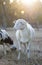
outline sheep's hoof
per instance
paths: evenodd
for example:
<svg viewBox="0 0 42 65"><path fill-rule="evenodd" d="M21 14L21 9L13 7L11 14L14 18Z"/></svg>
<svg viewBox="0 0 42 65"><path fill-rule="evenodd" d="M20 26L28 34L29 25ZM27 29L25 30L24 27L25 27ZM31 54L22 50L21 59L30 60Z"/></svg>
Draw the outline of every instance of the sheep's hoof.
<svg viewBox="0 0 42 65"><path fill-rule="evenodd" d="M20 61L18 60L13 60L17 63Z"/></svg>

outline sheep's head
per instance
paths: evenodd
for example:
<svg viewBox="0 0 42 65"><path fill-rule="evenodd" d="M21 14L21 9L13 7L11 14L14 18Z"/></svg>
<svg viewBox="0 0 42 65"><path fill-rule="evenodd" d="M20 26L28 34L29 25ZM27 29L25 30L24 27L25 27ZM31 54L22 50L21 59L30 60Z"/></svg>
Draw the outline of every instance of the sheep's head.
<svg viewBox="0 0 42 65"><path fill-rule="evenodd" d="M20 19L16 20L16 22L14 26L14 29L19 30L23 30L26 26L26 21L23 19Z"/></svg>

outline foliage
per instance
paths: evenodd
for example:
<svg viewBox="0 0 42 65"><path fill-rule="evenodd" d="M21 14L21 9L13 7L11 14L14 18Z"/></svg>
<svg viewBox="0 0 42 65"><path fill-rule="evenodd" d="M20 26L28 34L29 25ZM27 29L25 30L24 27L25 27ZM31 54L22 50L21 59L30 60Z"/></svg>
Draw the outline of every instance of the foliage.
<svg viewBox="0 0 42 65"><path fill-rule="evenodd" d="M14 2L10 4L9 0L0 0L0 23L2 26L4 22L4 25L11 26L13 25L13 20L15 20L19 18L23 18L27 20L28 21L29 19L30 23L33 23L39 21L37 22L42 23L42 4L38 1L40 0L37 0L37 3L33 4L35 5L30 8L28 5L27 8L24 4L23 6L22 3L17 3L16 0L14 0ZM21 13L22 9L24 12L24 14ZM5 2L5 4L2 3Z"/></svg>

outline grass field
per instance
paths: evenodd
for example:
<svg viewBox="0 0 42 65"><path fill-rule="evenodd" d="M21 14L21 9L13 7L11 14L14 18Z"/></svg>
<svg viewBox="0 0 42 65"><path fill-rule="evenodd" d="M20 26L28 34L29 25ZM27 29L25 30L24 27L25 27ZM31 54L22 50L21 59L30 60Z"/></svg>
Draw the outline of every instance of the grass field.
<svg viewBox="0 0 42 65"><path fill-rule="evenodd" d="M42 28L38 30L36 28L35 30L36 32L35 39L32 40L30 50L31 48L31 58L29 59L27 59L26 55L25 55L21 53L21 58L18 62L16 59L17 59L17 52L14 51L14 50L10 52L9 53L8 51L6 56L4 56L3 52L3 48L4 47L0 46L0 65L24 65L22 64L27 65L42 65ZM7 29L7 31L14 41L15 39L16 41L15 37L15 34L13 30L11 29ZM16 42L17 44L17 41Z"/></svg>

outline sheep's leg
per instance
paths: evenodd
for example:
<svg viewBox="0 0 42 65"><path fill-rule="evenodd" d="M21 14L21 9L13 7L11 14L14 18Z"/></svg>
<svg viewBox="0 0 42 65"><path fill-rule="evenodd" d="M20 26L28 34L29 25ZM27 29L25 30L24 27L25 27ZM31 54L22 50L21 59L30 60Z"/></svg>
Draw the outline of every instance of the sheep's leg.
<svg viewBox="0 0 42 65"><path fill-rule="evenodd" d="M24 54L27 54L27 43L22 44L24 45Z"/></svg>
<svg viewBox="0 0 42 65"><path fill-rule="evenodd" d="M21 53L21 49L20 42L18 42L18 47L19 45L18 50L18 56L17 58L19 61Z"/></svg>
<svg viewBox="0 0 42 65"><path fill-rule="evenodd" d="M21 55L20 49L18 55L17 60L21 59L20 58L20 53Z"/></svg>
<svg viewBox="0 0 42 65"><path fill-rule="evenodd" d="M3 45L4 55L6 55L6 51L5 44L4 42Z"/></svg>
<svg viewBox="0 0 42 65"><path fill-rule="evenodd" d="M30 43L28 43L27 48L27 56L29 60L30 57Z"/></svg>

